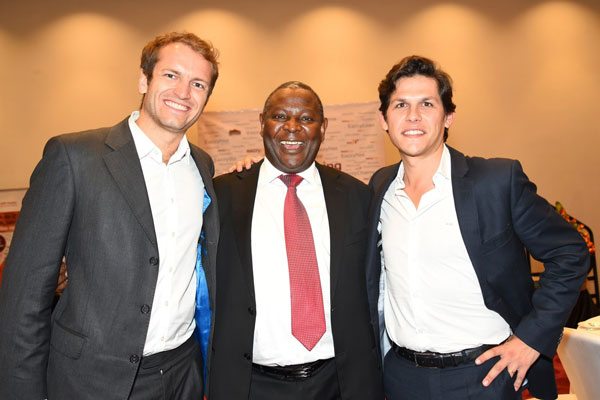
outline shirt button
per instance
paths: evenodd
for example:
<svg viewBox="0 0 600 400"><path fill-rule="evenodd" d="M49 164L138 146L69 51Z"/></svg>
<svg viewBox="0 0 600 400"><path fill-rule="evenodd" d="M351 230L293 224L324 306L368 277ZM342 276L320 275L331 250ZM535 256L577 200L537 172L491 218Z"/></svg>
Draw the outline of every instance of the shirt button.
<svg viewBox="0 0 600 400"><path fill-rule="evenodd" d="M159 259L156 257L152 257L149 259L149 263L154 266L158 265L159 263Z"/></svg>
<svg viewBox="0 0 600 400"><path fill-rule="evenodd" d="M252 357L250 353L244 353L243 356L246 360L251 361Z"/></svg>
<svg viewBox="0 0 600 400"><path fill-rule="evenodd" d="M248 311L250 315L255 315L255 311L254 307L250 306L249 308L248 306Z"/></svg>
<svg viewBox="0 0 600 400"><path fill-rule="evenodd" d="M150 306L147 304L145 304L141 306L140 310L142 314L148 314L150 311Z"/></svg>
<svg viewBox="0 0 600 400"><path fill-rule="evenodd" d="M136 364L138 363L140 359L139 356L134 354L130 356L129 360L132 364Z"/></svg>

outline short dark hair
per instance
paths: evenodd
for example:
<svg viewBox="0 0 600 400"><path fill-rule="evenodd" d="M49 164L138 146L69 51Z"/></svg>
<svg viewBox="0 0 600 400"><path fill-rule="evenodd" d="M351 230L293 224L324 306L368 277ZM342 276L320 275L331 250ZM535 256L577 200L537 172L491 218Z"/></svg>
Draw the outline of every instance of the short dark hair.
<svg viewBox="0 0 600 400"><path fill-rule="evenodd" d="M413 55L404 58L392 67L385 77L380 83L378 87L380 105L379 109L385 119L386 117L386 112L389 106L391 94L396 90L396 82L402 78L420 75L432 78L437 82L438 91L446 115L455 112L456 106L452 100L453 93L451 77L444 71L432 60L421 56ZM448 129L445 127L444 134L444 142L448 138Z"/></svg>
<svg viewBox="0 0 600 400"><path fill-rule="evenodd" d="M276 88L270 93L265 101L263 108L263 114L265 113L267 108L269 105L271 97L275 94L278 90L287 88L292 89L301 89L306 90L312 93L317 100L318 110L321 119L324 119L324 112L322 103L320 98L316 92L308 85L302 82L298 81L289 81L280 85Z"/></svg>
<svg viewBox="0 0 600 400"><path fill-rule="evenodd" d="M211 80L208 95L210 96L219 75L218 68L218 60L219 52L211 43L201 39L193 33L183 32L171 32L156 37L145 46L142 51L141 56L140 66L149 83L151 81L154 68L157 62L160 49L172 43L182 43L188 46L193 50L198 53L211 64L212 68Z"/></svg>

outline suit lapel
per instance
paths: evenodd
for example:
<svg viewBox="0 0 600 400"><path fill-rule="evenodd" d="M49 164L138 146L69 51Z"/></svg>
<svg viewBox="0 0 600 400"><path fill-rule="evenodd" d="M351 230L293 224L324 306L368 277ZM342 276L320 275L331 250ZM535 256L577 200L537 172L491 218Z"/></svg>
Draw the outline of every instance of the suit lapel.
<svg viewBox="0 0 600 400"><path fill-rule="evenodd" d="M325 168L321 164L315 163L319 172L322 184L328 219L330 236L330 279L331 299L334 299L335 289L337 285L338 277L342 267L341 264L343 258L344 242L344 238L346 231L346 220L347 198L343 189L338 181L339 173Z"/></svg>
<svg viewBox="0 0 600 400"><path fill-rule="evenodd" d="M208 156L202 153L200 149L194 145L190 143L190 149L192 157L198 169L202 179L206 191L211 199L211 206L213 205L213 201L217 198L212 184L213 174L214 170L211 170L211 166L203 162Z"/></svg>
<svg viewBox="0 0 600 400"><path fill-rule="evenodd" d="M472 180L466 176L469 169L466 157L461 153L449 147L451 157L452 183L454 200L460 231L468 253L476 272L479 277L483 277L483 271L480 270L478 260L478 252L480 241L480 235L477 209Z"/></svg>
<svg viewBox="0 0 600 400"><path fill-rule="evenodd" d="M236 174L236 178L240 180L240 185L236 186L235 196L231 197L232 207L232 220L237 221L234 227L234 233L238 247L240 258L240 262L247 286L247 288L253 300L255 299L253 276L253 270L251 244L251 237L252 219L260 168L262 161L253 165L251 169Z"/></svg>
<svg viewBox="0 0 600 400"><path fill-rule="evenodd" d="M368 254L368 261L372 255L372 251L380 252L377 248L377 243L379 240L378 225L380 217L383 199L389 187L397 176L400 163L399 163L386 167L377 178L371 182L372 196L372 200L369 209L369 226L368 235L369 239Z"/></svg>
<svg viewBox="0 0 600 400"><path fill-rule="evenodd" d="M398 174L400 163L397 163L386 168L381 179L378 180L373 188L373 197L372 209L377 211L378 213L380 212L383 199L389 187ZM379 213L377 216L377 221L379 218Z"/></svg>
<svg viewBox="0 0 600 400"><path fill-rule="evenodd" d="M114 151L112 151L104 155L104 161L109 171L126 200L136 218L143 228L149 240L156 246L157 242L150 204L143 174L137 151L130 131L128 125L127 119L111 128L104 143Z"/></svg>
<svg viewBox="0 0 600 400"><path fill-rule="evenodd" d="M212 309L214 310L215 300L216 300L214 287L216 287L216 259L219 231L219 223L217 199L212 182L212 177L214 172L214 168L209 155L194 145L190 143L190 149L191 155L199 171L204 187L205 192L200 200L198 207L204 207L205 200L204 195L207 194L210 199L210 203L207 208L203 212L203 222L201 235L204 239L201 244L206 250L203 255L206 261L203 260L202 266L204 270L204 274L207 282Z"/></svg>

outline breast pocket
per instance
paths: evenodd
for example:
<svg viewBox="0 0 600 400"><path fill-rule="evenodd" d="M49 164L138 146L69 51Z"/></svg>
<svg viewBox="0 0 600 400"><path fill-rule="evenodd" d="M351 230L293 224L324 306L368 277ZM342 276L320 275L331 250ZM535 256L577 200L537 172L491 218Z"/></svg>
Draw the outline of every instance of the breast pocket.
<svg viewBox="0 0 600 400"><path fill-rule="evenodd" d="M508 224L505 229L489 238L483 241L482 246L482 251L484 255L502 248L508 244L514 237L514 231L511 224Z"/></svg>

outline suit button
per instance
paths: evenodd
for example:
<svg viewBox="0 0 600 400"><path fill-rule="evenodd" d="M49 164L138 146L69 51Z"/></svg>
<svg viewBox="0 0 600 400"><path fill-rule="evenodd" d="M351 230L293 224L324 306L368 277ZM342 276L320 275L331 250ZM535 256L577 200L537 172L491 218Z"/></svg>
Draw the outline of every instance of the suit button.
<svg viewBox="0 0 600 400"><path fill-rule="evenodd" d="M251 354L247 353L244 353L243 356L246 360L251 361L252 359L252 358Z"/></svg>
<svg viewBox="0 0 600 400"><path fill-rule="evenodd" d="M142 314L148 314L150 311L150 306L147 304L145 304L141 306L140 310Z"/></svg>
<svg viewBox="0 0 600 400"><path fill-rule="evenodd" d="M133 364L135 364L139 362L139 356L134 354L135 355L131 355L129 361Z"/></svg>
<svg viewBox="0 0 600 400"><path fill-rule="evenodd" d="M248 306L248 311L250 315L255 315L255 311L254 307L250 306L249 308Z"/></svg>
<svg viewBox="0 0 600 400"><path fill-rule="evenodd" d="M149 263L154 266L158 265L159 261L157 257L152 257L149 259Z"/></svg>

